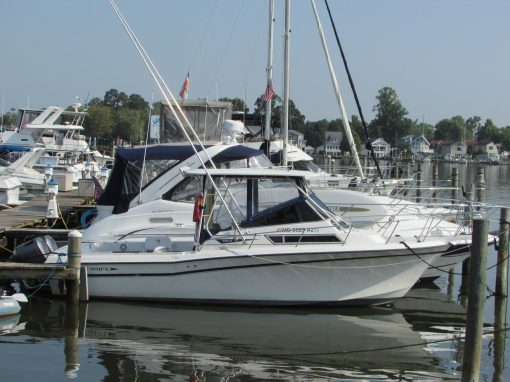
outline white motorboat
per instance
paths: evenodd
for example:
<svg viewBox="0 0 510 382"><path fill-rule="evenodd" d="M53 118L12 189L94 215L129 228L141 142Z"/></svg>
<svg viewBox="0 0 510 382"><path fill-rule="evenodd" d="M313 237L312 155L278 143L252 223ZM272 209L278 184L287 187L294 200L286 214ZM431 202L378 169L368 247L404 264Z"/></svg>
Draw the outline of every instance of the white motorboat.
<svg viewBox="0 0 510 382"><path fill-rule="evenodd" d="M19 302L26 302L28 301L25 295L21 293L16 293L11 295L6 295L0 294L0 317L6 316L15 315L19 313L21 309Z"/></svg>
<svg viewBox="0 0 510 382"><path fill-rule="evenodd" d="M95 159L83 133L84 128L82 125L87 113L78 110L81 104L75 102L73 111L68 111L61 107L55 106L49 106L42 110L26 109L20 109L16 127L0 133L0 150L15 152L25 152L37 147L43 148L44 152L39 159L32 167L44 173L47 166L51 166L55 172L72 173L74 182L81 178L88 164L90 174L100 173L100 166Z"/></svg>
<svg viewBox="0 0 510 382"><path fill-rule="evenodd" d="M167 144L129 149L119 149L110 180L97 205L97 216L90 226L83 230L83 252L126 251L151 251L158 244L157 240L147 241L147 237L172 237L172 250L188 250L193 240L195 225L191 220L193 206L190 201L194 195L189 195L189 201L177 200L172 195L185 191L186 183L181 186L182 190L170 192L184 179L180 167L201 168L201 161L207 162L208 155L219 167L270 167L270 163L260 151L237 144L218 144L206 147L197 157L189 145ZM438 211L426 211L414 203L415 209L384 196L375 196L347 190L331 189L316 189L315 193L339 216L352 222L354 226L369 229L388 240L394 238L428 240L443 240L451 243L450 251L456 249L455 259L459 261L468 256L471 236L458 225L447 221L438 215ZM437 277L436 272L445 272L453 265L451 256L444 265L440 259L435 260L432 269L434 274L426 277ZM90 211L82 220L86 221L96 213ZM459 247L464 247L464 254L459 254ZM143 161L144 155L146 162L144 166ZM443 267L442 271L436 267Z"/></svg>
<svg viewBox="0 0 510 382"><path fill-rule="evenodd" d="M32 168L40 158L44 150L41 148L33 148L25 152L24 151L20 157L12 162L1 160L0 163L0 177L10 181L17 180L20 184L20 186L28 190L41 190L44 188L45 180L45 175Z"/></svg>
<svg viewBox="0 0 510 382"><path fill-rule="evenodd" d="M87 267L89 295L93 298L129 299L213 303L279 305L338 304L382 304L405 295L435 258L448 249L449 244L443 240L421 242L415 239L401 240L397 238L388 241L374 232L353 228L328 211L326 206L305 191L304 172L283 170L242 168L240 169L182 170L184 179L167 193L178 202L190 202L190 196L201 195L194 204L195 232L194 240L188 240L189 250L173 251L173 236L146 236L145 243L153 249L136 252L82 252L82 265ZM61 256L57 254L49 254L45 263L58 263Z"/></svg>

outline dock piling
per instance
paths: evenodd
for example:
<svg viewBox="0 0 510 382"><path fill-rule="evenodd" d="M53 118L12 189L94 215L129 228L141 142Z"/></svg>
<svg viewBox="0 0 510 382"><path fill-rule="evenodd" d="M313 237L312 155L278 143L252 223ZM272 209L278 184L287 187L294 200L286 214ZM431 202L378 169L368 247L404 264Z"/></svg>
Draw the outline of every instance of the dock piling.
<svg viewBox="0 0 510 382"><path fill-rule="evenodd" d="M74 270L76 275L74 279L70 280L66 280L67 294L67 302L71 304L78 304L80 299L80 278L81 258L81 254L82 234L78 231L74 230L69 232L68 239L68 267Z"/></svg>
<svg viewBox="0 0 510 382"><path fill-rule="evenodd" d="M484 169L483 167L479 167L477 176L476 189L477 210L481 210L481 204L484 203L485 199L485 180Z"/></svg>
<svg viewBox="0 0 510 382"><path fill-rule="evenodd" d="M500 216L499 237L499 246L497 258L496 284L495 289L496 296L503 296L507 297L508 259L509 230L510 226L510 208L501 208Z"/></svg>
<svg viewBox="0 0 510 382"><path fill-rule="evenodd" d="M420 203L421 201L421 196L422 176L422 172L421 163L419 160L417 163L417 179L416 198L416 203Z"/></svg>
<svg viewBox="0 0 510 382"><path fill-rule="evenodd" d="M471 260L471 264L469 278L469 292L467 313L466 336L465 340L463 362L462 381L478 381L480 370L482 343L484 312L486 281L486 269L488 246L488 220L477 218L473 222L473 234Z"/></svg>
<svg viewBox="0 0 510 382"><path fill-rule="evenodd" d="M456 204L458 201L458 189L459 185L458 174L458 168L456 167L452 167L451 177L452 181L452 189L451 196L452 204Z"/></svg>

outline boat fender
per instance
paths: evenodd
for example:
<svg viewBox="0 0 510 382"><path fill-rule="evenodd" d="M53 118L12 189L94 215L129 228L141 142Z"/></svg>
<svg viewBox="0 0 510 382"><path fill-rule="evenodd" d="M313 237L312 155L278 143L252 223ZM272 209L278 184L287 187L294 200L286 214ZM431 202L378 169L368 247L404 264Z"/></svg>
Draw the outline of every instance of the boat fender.
<svg viewBox="0 0 510 382"><path fill-rule="evenodd" d="M203 207L204 201L204 193L200 192L195 199L194 207L193 212L193 222L198 222L201 220Z"/></svg>
<svg viewBox="0 0 510 382"><path fill-rule="evenodd" d="M92 222L95 217L96 217L98 213L97 210L93 209L89 210L88 210L83 213L80 218L80 224L82 228L88 228Z"/></svg>

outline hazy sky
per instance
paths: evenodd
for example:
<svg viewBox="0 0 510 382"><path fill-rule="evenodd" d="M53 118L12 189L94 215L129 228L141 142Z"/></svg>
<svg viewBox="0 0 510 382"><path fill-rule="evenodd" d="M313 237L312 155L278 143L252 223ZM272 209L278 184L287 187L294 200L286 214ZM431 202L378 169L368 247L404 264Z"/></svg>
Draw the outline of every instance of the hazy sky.
<svg viewBox="0 0 510 382"><path fill-rule="evenodd" d="M387 85L395 89L410 118L434 124L455 115L489 117L499 127L510 125L510 0L328 0L333 14L366 118L371 120L378 90ZM0 0L0 36L2 49L0 71L0 91L4 112L13 107L29 106L36 108L50 105L69 106L78 95L83 102L93 97L103 97L106 90L114 88L129 94L136 93L148 100L160 100L161 96L107 0ZM170 87L176 96L188 70L191 78L189 98L239 97L245 99L251 110L257 96L263 93L266 83L268 0L115 0L119 7ZM291 97L308 120L333 119L340 115L334 95L311 6L309 0L293 0L291 4L290 73ZM357 113L340 58L323 0L316 0L349 116ZM282 95L283 61L284 0L275 0L276 12L274 59L274 81L277 93Z"/></svg>

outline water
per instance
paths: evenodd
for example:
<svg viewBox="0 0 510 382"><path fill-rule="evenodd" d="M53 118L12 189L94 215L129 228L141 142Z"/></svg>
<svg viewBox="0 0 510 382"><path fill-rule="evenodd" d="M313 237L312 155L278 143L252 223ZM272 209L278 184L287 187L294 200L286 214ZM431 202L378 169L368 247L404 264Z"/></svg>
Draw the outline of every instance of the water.
<svg viewBox="0 0 510 382"><path fill-rule="evenodd" d="M73 378L86 381L263 381L418 380L457 380L461 377L465 323L465 300L459 295L460 276L446 275L433 282L413 288L406 298L384 307L319 309L252 309L244 308L177 306L156 304L103 302L93 301L69 309L63 301L37 298L24 305L21 314L0 320L0 360L2 381L32 381L38 379L57 381ZM481 381L510 381L510 372L502 366L510 359L503 349L509 342L506 331L493 335L495 299L487 292L481 374ZM486 201L500 205L510 205L510 166L486 167ZM460 184L473 183L477 170L475 166L459 165ZM490 217L490 231L498 231L499 210L495 209ZM494 290L496 269L490 269L486 278L489 288ZM444 164L439 169L440 179L447 179L451 171L450 165ZM424 179L431 176L431 165L423 165ZM495 250L489 252L489 267L496 262Z"/></svg>

